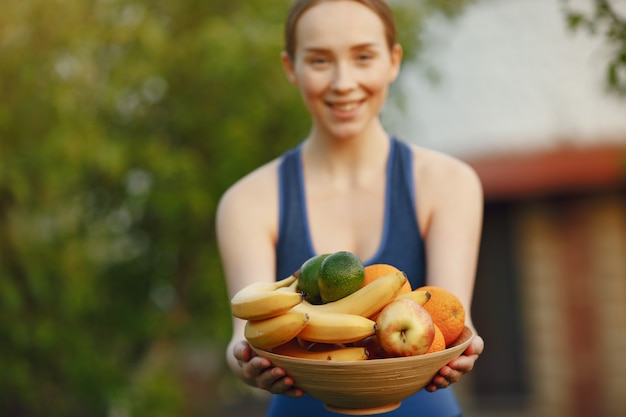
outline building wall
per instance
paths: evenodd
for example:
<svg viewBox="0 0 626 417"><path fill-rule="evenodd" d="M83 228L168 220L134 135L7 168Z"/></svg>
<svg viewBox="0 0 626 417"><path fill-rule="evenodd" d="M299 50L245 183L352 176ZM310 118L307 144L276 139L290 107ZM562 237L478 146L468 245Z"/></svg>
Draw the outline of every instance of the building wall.
<svg viewBox="0 0 626 417"><path fill-rule="evenodd" d="M603 195L547 204L526 204L520 207L517 220L519 243L520 264L524 284L522 296L529 350L528 354L533 386L532 406L545 416L622 416L626 415L626 358L623 353L626 349L626 200L623 195Z"/></svg>
<svg viewBox="0 0 626 417"><path fill-rule="evenodd" d="M505 205L506 216L498 215L488 205L486 223L486 250L482 252L477 287L481 292L473 311L478 329L486 338L486 350L473 374L459 384L460 396L469 416L543 416L547 417L570 416L588 417L597 415L617 417L626 415L626 358L623 353L626 349L626 191L618 190L559 195L530 200L513 201ZM503 256L491 248L499 246L510 250L509 271L493 266ZM517 392L503 391L483 382L498 378L498 383L517 387ZM503 292L503 284L493 285L498 281L515 280L511 287L519 290L512 296ZM505 377L508 369L516 369L519 384L510 384L512 377ZM502 298L502 305L484 302L489 298ZM510 326L517 327L517 338L510 336Z"/></svg>

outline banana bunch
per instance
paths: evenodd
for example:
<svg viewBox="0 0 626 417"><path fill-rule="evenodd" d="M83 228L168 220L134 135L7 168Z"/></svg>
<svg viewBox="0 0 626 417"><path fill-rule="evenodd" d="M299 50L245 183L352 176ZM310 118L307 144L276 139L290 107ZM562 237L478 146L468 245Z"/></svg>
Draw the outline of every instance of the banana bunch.
<svg viewBox="0 0 626 417"><path fill-rule="evenodd" d="M237 292L231 300L231 309L233 316L246 320L261 320L275 317L287 312L302 301L302 294L295 291L296 277L292 275L279 281L271 283L254 283L247 286Z"/></svg>
<svg viewBox="0 0 626 417"><path fill-rule="evenodd" d="M341 344L354 342L363 339L376 333L376 322L367 318L358 315L346 313L339 313L319 312L315 311L310 313L299 313L306 314L309 318L309 322L296 337L306 341L313 342L331 344Z"/></svg>
<svg viewBox="0 0 626 417"><path fill-rule="evenodd" d="M250 344L256 347L264 349L270 349L288 342L296 337L309 324L309 317L307 313L289 311L289 312L270 318L259 320L250 320L246 322L244 335Z"/></svg>
<svg viewBox="0 0 626 417"><path fill-rule="evenodd" d="M297 290L297 278L292 276L270 284L253 283L239 291L231 300L232 314L236 317L247 320L244 335L252 346L285 355L311 359L336 360L360 360L367 359L367 353L363 347L350 347L344 346L376 334L376 326L375 317L387 304L399 297L410 298L423 305L428 299L428 291L415 291L397 295L406 281L406 276L400 271L379 278L342 299L324 304L314 305L307 302ZM316 351L310 351L302 347L296 340L306 341L326 345L327 348Z"/></svg>
<svg viewBox="0 0 626 417"><path fill-rule="evenodd" d="M369 318L375 317L388 303L395 299L407 279L403 272L395 272L379 278L349 295L336 301L318 305L314 305L309 303L305 300L295 307L299 310L310 313L315 312L340 313L351 314Z"/></svg>

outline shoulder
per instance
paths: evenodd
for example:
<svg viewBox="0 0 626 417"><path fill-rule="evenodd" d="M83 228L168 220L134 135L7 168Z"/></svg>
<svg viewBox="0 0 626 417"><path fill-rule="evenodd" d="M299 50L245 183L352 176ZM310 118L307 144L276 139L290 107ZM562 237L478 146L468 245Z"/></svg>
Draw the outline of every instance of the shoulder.
<svg viewBox="0 0 626 417"><path fill-rule="evenodd" d="M409 144L413 154L414 160L413 170L416 181L424 186L440 190L442 192L460 191L465 190L482 196L482 188L480 180L473 168L468 164L460 159L440 152Z"/></svg>
<svg viewBox="0 0 626 417"><path fill-rule="evenodd" d="M436 151L409 144L413 154L413 170L416 198L418 220L423 231L427 234L436 219L446 222L451 222L450 218L471 218L470 223L476 223L482 214L483 200L483 193L480 179L472 167L464 161L449 155Z"/></svg>
<svg viewBox="0 0 626 417"><path fill-rule="evenodd" d="M241 288L256 281L272 282L275 278L274 274L275 262L274 247L278 229L277 174L280 159L276 159L261 166L243 177L226 190L218 203L215 226L218 249L231 296Z"/></svg>
<svg viewBox="0 0 626 417"><path fill-rule="evenodd" d="M217 211L217 222L230 218L248 217L252 216L253 220L260 221L262 216L267 212L271 212L277 206L278 184L278 168L280 161L280 157L265 164L246 175L240 179L227 189L220 199Z"/></svg>

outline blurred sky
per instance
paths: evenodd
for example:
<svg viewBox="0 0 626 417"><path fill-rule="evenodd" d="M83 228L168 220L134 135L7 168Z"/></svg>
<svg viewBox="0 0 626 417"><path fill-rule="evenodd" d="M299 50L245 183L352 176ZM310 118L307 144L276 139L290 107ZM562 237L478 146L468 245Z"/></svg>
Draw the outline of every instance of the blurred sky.
<svg viewBox="0 0 626 417"><path fill-rule="evenodd" d="M593 143L615 142L626 143L626 98L619 99L605 93L604 72L609 52L602 37L593 38L582 30L572 33L567 27L560 0L475 0L462 15L453 21L437 18L431 20L425 35L426 50L422 59L438 71L439 82L433 83L424 76L423 67L406 65L398 82L407 99L406 112L397 111L392 103L384 111L389 129L404 139L458 156L471 156L525 150L541 150L566 145L582 146Z"/></svg>

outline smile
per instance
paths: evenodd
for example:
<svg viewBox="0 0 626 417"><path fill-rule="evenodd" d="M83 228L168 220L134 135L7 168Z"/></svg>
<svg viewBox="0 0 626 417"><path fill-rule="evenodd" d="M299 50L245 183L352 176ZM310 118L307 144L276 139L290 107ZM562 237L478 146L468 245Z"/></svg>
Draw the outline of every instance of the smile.
<svg viewBox="0 0 626 417"><path fill-rule="evenodd" d="M352 111L356 109L362 103L359 101L352 101L354 102L336 103L329 103L329 106L334 109L339 111L346 112Z"/></svg>

